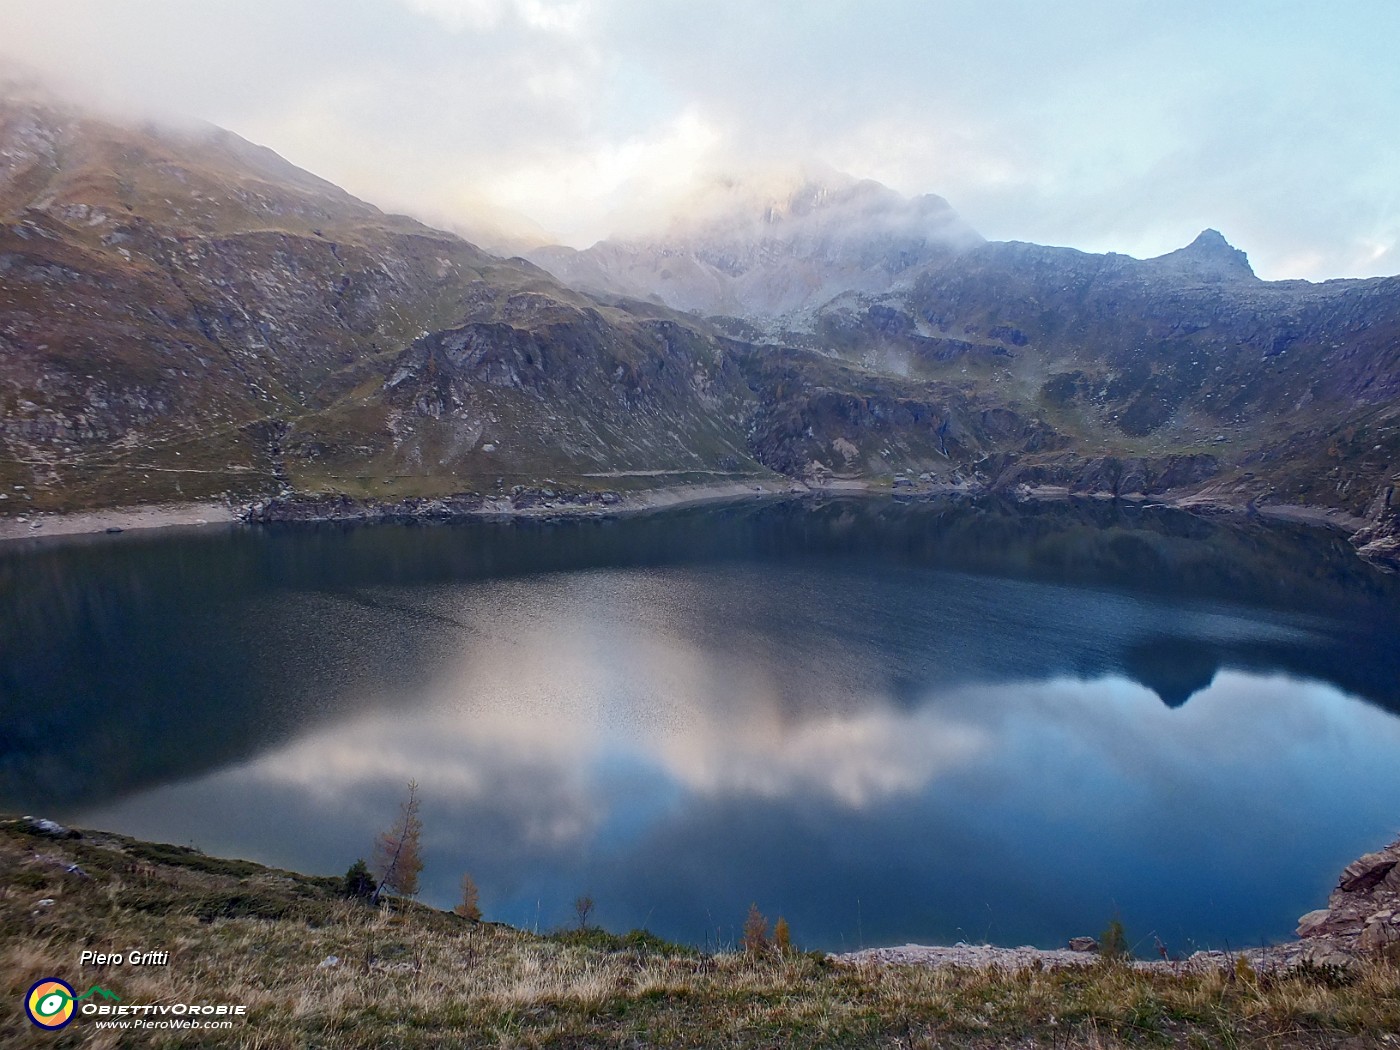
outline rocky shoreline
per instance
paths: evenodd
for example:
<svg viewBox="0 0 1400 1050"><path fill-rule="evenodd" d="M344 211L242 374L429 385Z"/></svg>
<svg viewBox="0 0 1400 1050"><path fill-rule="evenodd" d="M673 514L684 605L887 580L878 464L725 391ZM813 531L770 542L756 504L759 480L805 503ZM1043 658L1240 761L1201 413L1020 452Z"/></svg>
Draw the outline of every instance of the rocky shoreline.
<svg viewBox="0 0 1400 1050"><path fill-rule="evenodd" d="M1125 960L1134 969L1174 973L1238 966L1241 959L1256 971L1289 972L1300 968L1344 972L1377 957L1400 962L1400 842L1399 838L1383 849L1360 857L1344 869L1325 907L1300 917L1296 941L1230 952L1201 950L1182 960ZM853 965L891 965L1016 970L1061 966L1087 966L1102 960L1097 943L1090 938L1075 938L1068 949L1043 949L1027 946L1012 948L961 943L950 946L909 945L869 949L831 956L836 961Z"/></svg>
<svg viewBox="0 0 1400 1050"><path fill-rule="evenodd" d="M299 522L382 522L445 521L475 519L595 517L647 512L694 504L758 497L807 497L861 495L907 500L999 496L1025 502L1080 500L1118 501L1143 506L1164 506L1197 514L1256 517L1336 529L1348 534L1361 557L1385 571L1400 571L1400 516L1385 493L1363 519L1337 508L1269 503L1225 489L1180 489L1161 492L1080 490L1068 486L1019 484L1009 487L973 479L919 481L897 476L891 485L858 479L829 478L813 483L783 478L647 489L625 492L554 486L519 486L494 496L470 493L434 498L412 498L391 502L357 500L343 495L274 497L246 507L238 517L252 523Z"/></svg>
<svg viewBox="0 0 1400 1050"><path fill-rule="evenodd" d="M331 523L396 523L592 517L649 512L707 502L801 494L810 491L802 484L761 479L752 482L691 485L625 492L517 486L514 491L495 496L467 493L431 498L410 498L398 501L360 500L342 495L282 495L242 505L211 501L130 506L67 513L35 512L0 517L0 542L58 536L70 536L216 524ZM863 485L842 491L867 491Z"/></svg>
<svg viewBox="0 0 1400 1050"><path fill-rule="evenodd" d="M250 505L239 515L241 520L255 524L294 523L380 523L443 522L478 519L541 519L607 516L655 511L708 502L729 501L748 498L802 495L811 492L806 485L785 480L757 479L752 481L714 483L625 491L584 489L565 485L514 486L508 491L492 494L471 492L440 497L411 497L396 501L360 500L342 495L311 496L291 495L270 498Z"/></svg>
<svg viewBox="0 0 1400 1050"><path fill-rule="evenodd" d="M145 505L76 512L0 515L0 541L208 524L441 523L474 520L556 520L646 513L698 504L760 498L798 498L863 495L904 501L971 498L994 495L1022 502L1117 501L1140 506L1164 506L1200 515L1255 517L1335 529L1348 534L1359 555L1380 570L1400 571L1400 503L1388 489L1361 518L1337 508L1262 502L1225 489L1208 488L1159 493L1080 491L1066 485L989 485L975 478L944 482L896 478L892 486L855 479L830 478L811 483L792 479L756 477L752 479L627 490L592 489L560 484L520 485L492 494L469 492L437 497L412 497L391 501L356 498L341 494L284 494L241 505L210 501Z"/></svg>

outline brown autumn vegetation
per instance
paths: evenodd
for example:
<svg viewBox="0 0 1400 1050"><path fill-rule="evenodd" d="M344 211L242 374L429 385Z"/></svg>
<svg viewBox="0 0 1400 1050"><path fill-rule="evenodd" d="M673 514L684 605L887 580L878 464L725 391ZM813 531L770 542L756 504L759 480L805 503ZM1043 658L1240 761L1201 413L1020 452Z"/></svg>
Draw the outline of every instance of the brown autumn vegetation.
<svg viewBox="0 0 1400 1050"><path fill-rule="evenodd" d="M933 1048L1201 1047L1394 1049L1400 1025L1400 966L1380 959L1341 980L1334 974L1259 972L1243 967L1195 972L1147 972L1118 960L1072 969L987 970L840 964L818 953L705 953L637 932L620 937L595 928L539 935L389 897L378 907L344 896L344 879L311 877L98 832L71 840L36 836L17 821L0 821L0 1028L6 1047L244 1047L271 1050L298 1047L879 1047ZM36 980L51 975L105 986L132 1003L210 1000L247 1004L249 1017L231 1031L101 1033L84 1017L59 1034L34 1030L19 1011L23 992ZM169 950L170 966L77 968L80 950L108 946Z"/></svg>

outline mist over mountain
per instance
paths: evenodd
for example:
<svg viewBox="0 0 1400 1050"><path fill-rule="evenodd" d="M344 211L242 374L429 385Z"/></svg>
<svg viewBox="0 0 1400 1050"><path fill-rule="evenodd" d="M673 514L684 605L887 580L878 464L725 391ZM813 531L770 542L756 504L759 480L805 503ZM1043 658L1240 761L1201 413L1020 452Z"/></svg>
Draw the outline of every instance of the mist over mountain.
<svg viewBox="0 0 1400 1050"><path fill-rule="evenodd" d="M981 239L941 197L906 198L878 184L825 172L782 181L720 180L660 233L602 242L587 250L545 249L503 260L454 235L384 212L224 130L121 121L31 94L0 102L0 480L10 509L68 509L166 498L348 498L375 503L479 498L534 486L594 493L615 486L712 479L828 484L840 479L919 491L1056 491L1136 499L1189 498L1236 506L1296 505L1343 514L1375 556L1394 556L1394 486L1400 447L1400 279L1267 283L1216 230L1155 260Z"/></svg>
<svg viewBox="0 0 1400 1050"><path fill-rule="evenodd" d="M605 240L583 251L560 247L537 248L524 254L563 281L580 288L646 298L653 297L680 311L750 317L786 316L816 307L843 291L882 292L933 261L950 257L984 240L941 198L931 194L909 199L880 184L831 171L804 171L785 176L714 179L702 192L686 200L661 233Z"/></svg>

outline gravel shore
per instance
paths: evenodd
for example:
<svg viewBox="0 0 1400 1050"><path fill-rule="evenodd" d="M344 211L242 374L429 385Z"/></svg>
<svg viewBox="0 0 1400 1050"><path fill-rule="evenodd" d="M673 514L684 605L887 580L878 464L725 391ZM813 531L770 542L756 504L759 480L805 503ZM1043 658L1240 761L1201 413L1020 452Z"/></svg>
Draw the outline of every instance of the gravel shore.
<svg viewBox="0 0 1400 1050"><path fill-rule="evenodd" d="M960 943L952 946L909 945L868 949L831 956L838 963L860 966L882 965L1013 971L1028 969L1093 965L1103 960L1095 951L1082 952L1065 949L1044 949L1028 946L1011 948ZM1246 949L1238 952L1200 951L1183 960L1131 960L1126 963L1136 970L1176 973L1233 967L1241 956L1256 970L1287 969L1302 960L1302 945L1293 944L1275 947Z"/></svg>
<svg viewBox="0 0 1400 1050"><path fill-rule="evenodd" d="M123 531L178 526L188 526L237 521L237 509L220 502L196 502L134 506L65 514L53 513L22 513L11 516L0 516L0 542L49 536L100 533L115 529Z"/></svg>

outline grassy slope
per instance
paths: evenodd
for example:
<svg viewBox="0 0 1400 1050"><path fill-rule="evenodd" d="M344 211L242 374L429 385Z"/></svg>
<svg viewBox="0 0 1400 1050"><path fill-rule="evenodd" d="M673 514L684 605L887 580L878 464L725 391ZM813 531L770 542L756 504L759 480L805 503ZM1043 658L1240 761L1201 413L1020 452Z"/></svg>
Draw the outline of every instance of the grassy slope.
<svg viewBox="0 0 1400 1050"><path fill-rule="evenodd" d="M0 1024L8 1046L255 1046L259 1047L518 1046L804 1046L1083 1047L1150 1046L1388 1047L1387 1033L1400 1030L1400 969L1379 963L1344 987L1306 976L1148 974L1110 963L1075 971L983 972L837 965L815 955L760 959L740 954L706 955L640 935L619 938L597 931L540 936L411 904L380 911L336 896L336 882L103 834L62 841L32 836L17 821L0 822ZM130 1002L193 1000L246 1003L250 1019L230 1032L128 1032L126 1044L81 1017L59 1036L28 1029L17 1004L30 983L53 974L83 987L100 982ZM127 950L135 946L171 952L168 968L76 969L81 949ZM74 861L91 877L80 878L63 870ZM332 954L342 961L334 968L317 965Z"/></svg>
<svg viewBox="0 0 1400 1050"><path fill-rule="evenodd" d="M62 165L45 170L44 197L60 216L76 208L75 226L32 210L22 213L48 236L0 225L0 343L15 346L0 383L0 487L20 494L4 509L62 511L114 504L227 496L241 502L289 483L304 491L387 497L445 495L493 485L626 468L725 470L738 476L768 474L746 455L735 400L738 390L708 339L676 324L664 310L587 301L524 263L490 259L465 242L380 213L335 191L303 196L284 185L249 181L246 142L220 185L207 141L176 149L160 139L98 124L69 136L102 159L118 148L108 137L137 142L114 164L120 186L74 179ZM456 386L470 404L440 420L386 400L383 382L404 349L420 336L467 321L550 346L570 376L530 374L539 389L487 383L463 373ZM145 180L173 168L197 189L167 190L191 206L172 214ZM93 239L81 216L121 215L114 247ZM693 396L690 365L717 383L714 398ZM85 154L63 158L83 172L98 162ZM225 205L244 197L264 205L230 213ZM485 442L502 447L495 456L479 452ZM165 150L154 170L148 154Z"/></svg>

